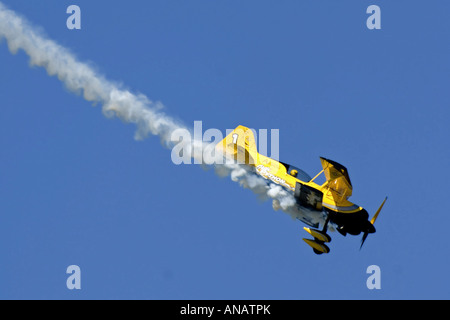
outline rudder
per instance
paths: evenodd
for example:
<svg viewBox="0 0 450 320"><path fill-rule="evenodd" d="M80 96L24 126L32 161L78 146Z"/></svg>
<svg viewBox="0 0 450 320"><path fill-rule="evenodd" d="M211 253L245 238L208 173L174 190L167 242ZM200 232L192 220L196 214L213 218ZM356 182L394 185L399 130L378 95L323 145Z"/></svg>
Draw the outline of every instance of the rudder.
<svg viewBox="0 0 450 320"><path fill-rule="evenodd" d="M216 148L221 151L226 158L233 159L240 164L255 165L257 162L258 154L256 142L254 134L252 130L246 127L240 125L236 128L221 141L217 144Z"/></svg>

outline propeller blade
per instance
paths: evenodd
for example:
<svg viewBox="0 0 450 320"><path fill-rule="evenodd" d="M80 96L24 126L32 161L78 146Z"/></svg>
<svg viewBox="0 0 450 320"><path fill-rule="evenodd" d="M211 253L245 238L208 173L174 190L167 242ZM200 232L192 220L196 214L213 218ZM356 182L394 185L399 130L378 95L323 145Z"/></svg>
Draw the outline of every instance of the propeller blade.
<svg viewBox="0 0 450 320"><path fill-rule="evenodd" d="M388 197L386 197L379 208L378 209L374 215L370 222L372 225L374 224L378 216L386 201ZM360 248L360 251L365 241L368 236L369 232L367 230L363 235Z"/></svg>
<svg viewBox="0 0 450 320"><path fill-rule="evenodd" d="M360 249L361 250L364 243L368 235L368 232L365 232L362 238Z"/></svg>
<svg viewBox="0 0 450 320"><path fill-rule="evenodd" d="M376 212L372 219L370 220L372 221L370 221L372 225L374 224L379 214L385 203L388 198L389 197L386 197L379 208Z"/></svg>

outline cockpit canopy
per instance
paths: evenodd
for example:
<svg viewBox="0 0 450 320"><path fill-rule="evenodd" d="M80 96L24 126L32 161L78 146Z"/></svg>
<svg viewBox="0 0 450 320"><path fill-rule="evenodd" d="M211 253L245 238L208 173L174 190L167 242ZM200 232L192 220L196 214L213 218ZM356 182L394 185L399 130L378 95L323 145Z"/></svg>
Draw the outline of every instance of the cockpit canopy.
<svg viewBox="0 0 450 320"><path fill-rule="evenodd" d="M281 163L286 167L287 171L287 173L291 175L304 182L309 182L312 178L304 171L294 166L285 163Z"/></svg>

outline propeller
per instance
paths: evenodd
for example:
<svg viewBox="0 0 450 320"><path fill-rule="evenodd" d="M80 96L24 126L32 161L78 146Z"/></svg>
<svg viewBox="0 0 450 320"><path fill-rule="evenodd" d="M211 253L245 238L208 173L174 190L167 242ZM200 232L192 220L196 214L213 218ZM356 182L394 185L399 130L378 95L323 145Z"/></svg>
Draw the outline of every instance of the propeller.
<svg viewBox="0 0 450 320"><path fill-rule="evenodd" d="M389 197L386 197L379 208L378 209L371 220L370 221L370 222L373 226L379 214L385 203L388 198ZM369 233L369 231L365 231L365 232L362 239L360 249L360 251Z"/></svg>

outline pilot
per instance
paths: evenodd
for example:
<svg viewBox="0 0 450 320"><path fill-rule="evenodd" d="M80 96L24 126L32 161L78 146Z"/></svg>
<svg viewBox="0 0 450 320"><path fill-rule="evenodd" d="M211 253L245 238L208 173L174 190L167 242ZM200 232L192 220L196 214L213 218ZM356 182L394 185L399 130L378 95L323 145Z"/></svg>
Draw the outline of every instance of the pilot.
<svg viewBox="0 0 450 320"><path fill-rule="evenodd" d="M298 173L298 171L294 169L290 171L290 175L294 177L297 177Z"/></svg>

